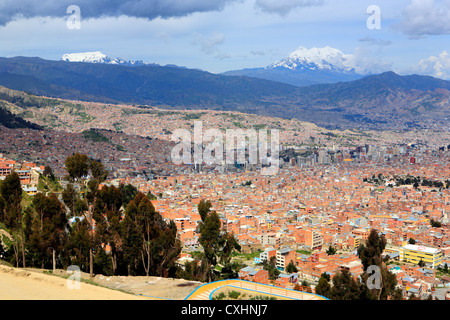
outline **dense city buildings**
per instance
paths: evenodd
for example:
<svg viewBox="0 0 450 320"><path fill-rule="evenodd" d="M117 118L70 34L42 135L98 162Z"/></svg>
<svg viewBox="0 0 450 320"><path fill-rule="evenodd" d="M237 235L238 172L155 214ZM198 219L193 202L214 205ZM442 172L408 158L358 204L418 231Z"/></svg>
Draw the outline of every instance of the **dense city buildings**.
<svg viewBox="0 0 450 320"><path fill-rule="evenodd" d="M264 176L257 170L242 170L235 168L222 172L214 169L169 176L160 176L147 180L142 177L110 180L107 184L131 183L144 192L150 192L158 197L152 202L165 219L174 219L178 227L178 237L183 242L185 250L198 251L198 224L201 220L196 207L201 199L210 200L221 219L223 229L233 233L248 252L260 252L248 267L241 270L241 278L253 281L265 281L266 277L258 265L263 261L275 257L276 265L281 272L276 284L292 288L297 281L282 282L290 277L285 268L292 261L297 269L299 277L315 284L324 272L332 277L340 270L347 270L357 278L364 272L356 250L366 242L371 229L375 229L388 240L384 255L389 255L388 266L395 274L406 295L415 293L415 287L420 288L419 293L430 294L433 287L440 284L440 280L435 277L437 269L450 263L450 241L449 216L450 212L449 149L431 149L412 146L386 148L358 148L341 153L343 157L332 158L328 161L314 160L314 153L310 156L308 161L289 161L284 163L277 175ZM431 220L441 222L440 227L431 226ZM336 254L327 254L329 247L336 249ZM421 161L410 162L411 154ZM322 153L322 158L330 153Z"/></svg>
<svg viewBox="0 0 450 320"><path fill-rule="evenodd" d="M279 147L280 159L279 170L273 175L262 175L264 163L250 164L247 157L245 163L193 164L174 165L169 155L175 143L168 141L166 135L160 139L125 134L107 130L96 130L81 134L56 131L11 130L2 127L2 133L6 138L0 144L4 152L0 160L0 180L14 171L19 174L23 190L30 196L44 191L38 180L47 165L53 168L57 179L63 186L67 185L64 160L75 152L86 153L90 158L101 160L109 172L108 179L99 186L117 186L130 184L140 191L154 196L153 205L166 221L173 220L177 228L177 237L183 245L183 253L178 261L180 266L193 259L190 254L202 250L199 240L199 224L201 220L197 206L202 199L209 200L220 218L222 230L233 233L242 248L241 253L254 256L239 273L239 277L246 280L272 284L291 289L303 280L315 286L321 275L326 274L333 278L339 271L348 270L356 280L365 271L356 251L367 241L370 232L373 228L388 241L383 253L388 267L395 275L404 295L426 295L447 280L436 271L450 263L450 150L442 138L422 140L388 140L354 146L337 145L334 141L320 145L294 145L284 136ZM267 271L262 268L262 263L273 258L280 274L274 279L269 279ZM292 272L290 264L297 270Z"/></svg>

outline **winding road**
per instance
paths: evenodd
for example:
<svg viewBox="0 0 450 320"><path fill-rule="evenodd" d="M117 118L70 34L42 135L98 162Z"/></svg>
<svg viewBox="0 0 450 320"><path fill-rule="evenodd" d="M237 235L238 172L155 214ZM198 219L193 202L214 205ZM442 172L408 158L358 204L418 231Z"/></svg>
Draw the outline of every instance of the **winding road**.
<svg viewBox="0 0 450 320"><path fill-rule="evenodd" d="M211 300L212 294L217 290L225 287L234 288L251 292L253 293L257 293L290 300L329 300L326 298L315 294L277 287L243 280L223 280L219 281L208 283L195 289L185 300Z"/></svg>

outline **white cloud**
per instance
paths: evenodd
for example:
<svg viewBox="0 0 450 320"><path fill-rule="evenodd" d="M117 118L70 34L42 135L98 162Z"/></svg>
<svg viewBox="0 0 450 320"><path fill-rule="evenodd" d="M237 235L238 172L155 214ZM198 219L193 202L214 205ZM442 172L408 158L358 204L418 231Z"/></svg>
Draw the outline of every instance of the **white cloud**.
<svg viewBox="0 0 450 320"><path fill-rule="evenodd" d="M357 41L370 45L381 46L388 46L392 44L392 42L388 40L376 39L371 37L365 36L367 37L361 38Z"/></svg>
<svg viewBox="0 0 450 320"><path fill-rule="evenodd" d="M450 54L445 50L437 56L432 56L426 59L421 60L417 65L415 69L417 73L428 75L444 79L450 79Z"/></svg>
<svg viewBox="0 0 450 320"><path fill-rule="evenodd" d="M260 50L254 50L250 51L251 56L252 55L259 56L265 56L265 52Z"/></svg>
<svg viewBox="0 0 450 320"><path fill-rule="evenodd" d="M194 41L193 39L192 44L196 45L200 45L201 51L206 54L209 55L217 54L221 56L222 56L219 51L217 47L225 42L225 38L224 34L220 33L214 33L207 37L199 34L196 35Z"/></svg>
<svg viewBox="0 0 450 320"><path fill-rule="evenodd" d="M272 13L276 13L282 15L286 15L291 11L295 9L303 7L320 6L324 4L326 0L256 0L255 5L258 8L266 12Z"/></svg>
<svg viewBox="0 0 450 320"><path fill-rule="evenodd" d="M419 38L428 35L435 35L450 34L450 0L411 0L411 3L402 11L402 21L394 27L407 35L411 38Z"/></svg>
<svg viewBox="0 0 450 320"><path fill-rule="evenodd" d="M392 63L387 62L382 59L380 51L376 52L367 47L358 47L350 57L350 62L354 67L356 73L363 74L375 74L393 70L392 69Z"/></svg>

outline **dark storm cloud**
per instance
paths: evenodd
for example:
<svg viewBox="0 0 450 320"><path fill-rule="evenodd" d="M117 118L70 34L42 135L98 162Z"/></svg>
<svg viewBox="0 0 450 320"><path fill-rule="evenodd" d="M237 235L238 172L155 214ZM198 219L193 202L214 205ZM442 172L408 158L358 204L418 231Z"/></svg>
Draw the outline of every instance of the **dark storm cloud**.
<svg viewBox="0 0 450 320"><path fill-rule="evenodd" d="M220 11L229 3L241 1L239 0L134 0L42 0L38 1L34 0L2 0L0 3L0 25L4 25L13 20L22 18L45 17L68 17L67 8L72 5L77 5L80 9L82 18L117 17L123 15L141 18L146 18L151 20L160 17L165 18L185 16L197 12Z"/></svg>

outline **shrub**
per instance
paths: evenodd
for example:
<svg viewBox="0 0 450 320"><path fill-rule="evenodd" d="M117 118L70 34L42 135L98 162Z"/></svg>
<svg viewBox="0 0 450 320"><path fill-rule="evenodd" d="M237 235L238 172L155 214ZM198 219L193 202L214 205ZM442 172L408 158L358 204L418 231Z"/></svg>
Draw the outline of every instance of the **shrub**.
<svg viewBox="0 0 450 320"><path fill-rule="evenodd" d="M228 294L229 297L233 299L238 299L241 293L236 291L230 291Z"/></svg>

